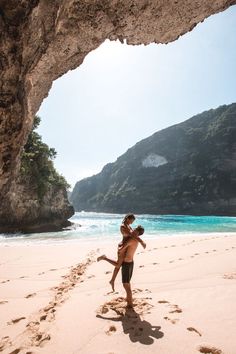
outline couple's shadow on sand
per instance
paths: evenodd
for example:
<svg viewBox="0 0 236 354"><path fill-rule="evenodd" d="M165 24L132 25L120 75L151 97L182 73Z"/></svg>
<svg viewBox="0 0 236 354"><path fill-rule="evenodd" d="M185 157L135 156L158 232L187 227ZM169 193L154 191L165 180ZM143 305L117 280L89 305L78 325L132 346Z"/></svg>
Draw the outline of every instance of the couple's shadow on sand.
<svg viewBox="0 0 236 354"><path fill-rule="evenodd" d="M140 342L141 344L150 345L154 343L154 338L159 339L163 337L164 333L160 330L161 326L152 326L147 320L142 320L139 314L135 310L131 309L126 309L124 314L117 313L120 317L108 317L98 314L95 316L102 319L109 320L122 323L123 330L124 334L128 334L131 341L134 342Z"/></svg>

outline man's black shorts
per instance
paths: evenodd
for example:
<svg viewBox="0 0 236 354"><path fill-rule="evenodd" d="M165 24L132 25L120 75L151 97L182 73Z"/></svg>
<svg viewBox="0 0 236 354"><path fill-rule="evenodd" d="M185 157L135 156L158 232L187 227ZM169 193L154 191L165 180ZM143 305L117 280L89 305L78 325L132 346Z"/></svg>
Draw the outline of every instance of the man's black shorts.
<svg viewBox="0 0 236 354"><path fill-rule="evenodd" d="M133 261L131 262L123 262L122 265L122 283L130 283L130 280L132 276L134 263Z"/></svg>

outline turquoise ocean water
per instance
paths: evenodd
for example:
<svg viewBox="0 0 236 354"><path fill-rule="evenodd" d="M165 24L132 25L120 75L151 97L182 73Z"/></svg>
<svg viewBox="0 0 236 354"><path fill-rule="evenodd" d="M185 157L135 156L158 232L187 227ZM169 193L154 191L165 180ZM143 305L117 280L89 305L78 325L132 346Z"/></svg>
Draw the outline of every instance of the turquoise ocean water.
<svg viewBox="0 0 236 354"><path fill-rule="evenodd" d="M44 242L72 240L87 240L92 241L121 239L119 228L124 215L118 214L114 214L87 212L76 212L70 220L75 223L73 229L56 232L41 233L25 234L21 233L13 234L0 234L0 242L20 242L27 241L38 242L36 241ZM140 224L145 228L145 233L142 238L151 238L181 235L198 235L204 233L211 233L232 232L236 233L236 217L197 216L167 215L136 215L136 219L132 226L134 227Z"/></svg>

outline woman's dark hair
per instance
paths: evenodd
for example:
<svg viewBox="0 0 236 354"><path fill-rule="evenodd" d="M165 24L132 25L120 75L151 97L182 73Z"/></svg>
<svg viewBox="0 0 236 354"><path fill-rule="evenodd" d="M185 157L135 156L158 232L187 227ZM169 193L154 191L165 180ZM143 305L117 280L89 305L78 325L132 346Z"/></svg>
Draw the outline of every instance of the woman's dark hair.
<svg viewBox="0 0 236 354"><path fill-rule="evenodd" d="M129 213L129 214L126 215L123 220L123 224L124 222L125 224L128 219L132 219L135 220L135 218L134 214Z"/></svg>

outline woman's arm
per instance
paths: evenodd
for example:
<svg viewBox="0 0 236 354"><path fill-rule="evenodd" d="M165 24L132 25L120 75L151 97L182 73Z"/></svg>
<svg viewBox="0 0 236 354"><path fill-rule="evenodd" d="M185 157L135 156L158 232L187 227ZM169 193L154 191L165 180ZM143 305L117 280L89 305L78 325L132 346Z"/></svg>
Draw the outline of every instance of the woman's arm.
<svg viewBox="0 0 236 354"><path fill-rule="evenodd" d="M146 248L146 243L140 238L136 229L135 229L131 231L124 225L121 225L120 230L124 238L129 237L129 238L137 240L143 247L144 248Z"/></svg>

